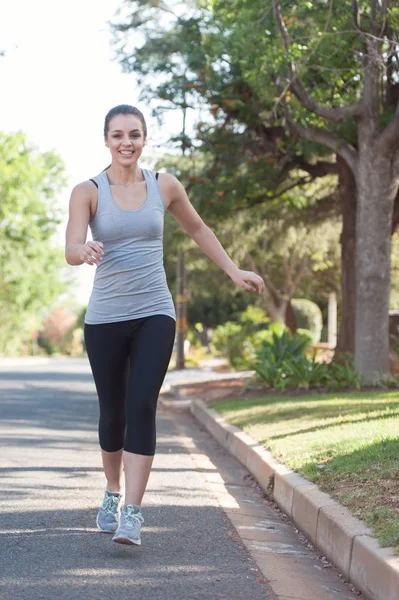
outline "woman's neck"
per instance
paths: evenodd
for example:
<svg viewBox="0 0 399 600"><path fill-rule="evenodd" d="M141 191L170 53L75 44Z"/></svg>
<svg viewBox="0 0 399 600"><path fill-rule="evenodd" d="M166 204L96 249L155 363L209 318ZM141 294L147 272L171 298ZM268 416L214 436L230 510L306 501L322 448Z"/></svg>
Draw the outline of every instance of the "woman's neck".
<svg viewBox="0 0 399 600"><path fill-rule="evenodd" d="M116 185L126 186L143 181L143 175L140 167L136 164L130 167L126 168L120 166L112 164L108 170L107 169L107 174L111 184Z"/></svg>

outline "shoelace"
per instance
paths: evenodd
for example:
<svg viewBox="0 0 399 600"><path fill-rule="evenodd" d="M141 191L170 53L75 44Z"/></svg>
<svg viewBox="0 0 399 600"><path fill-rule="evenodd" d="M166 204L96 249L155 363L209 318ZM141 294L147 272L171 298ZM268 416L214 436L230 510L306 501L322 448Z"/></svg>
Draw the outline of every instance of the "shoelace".
<svg viewBox="0 0 399 600"><path fill-rule="evenodd" d="M139 524L140 526L144 521L144 519L141 513L135 513L133 508L131 507L127 507L127 509L123 511L123 517L126 524L131 526L134 527L134 526Z"/></svg>
<svg viewBox="0 0 399 600"><path fill-rule="evenodd" d="M104 499L102 507L103 509L106 513L114 515L116 511L118 506L119 498L116 496L109 495Z"/></svg>

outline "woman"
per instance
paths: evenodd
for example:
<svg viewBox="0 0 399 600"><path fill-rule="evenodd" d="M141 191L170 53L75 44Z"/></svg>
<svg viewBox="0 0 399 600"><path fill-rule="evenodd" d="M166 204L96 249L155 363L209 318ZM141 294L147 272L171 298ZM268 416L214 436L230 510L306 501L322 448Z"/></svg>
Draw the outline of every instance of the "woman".
<svg viewBox="0 0 399 600"><path fill-rule="evenodd" d="M99 437L104 471L107 483L103 501L97 516L97 526L102 532L114 533L113 542L141 545L140 531L143 520L141 505L154 457L156 444L155 421L157 400L169 363L175 336L175 310L166 279L163 263L163 221L165 209L169 211L204 252L240 286L248 290L264 292L264 283L260 276L252 272L240 270L228 256L211 230L206 226L189 201L183 186L174 176L164 173L158 175L139 167L138 162L147 138L147 129L143 115L136 107L121 105L110 110L105 119L104 139L113 159L110 167L95 178L77 185L72 191L66 237L66 260L71 265L89 264L97 266L94 282L85 318L84 338L100 404ZM125 477L125 496L123 507L121 489L123 469ZM86 242L88 224L94 240Z"/></svg>

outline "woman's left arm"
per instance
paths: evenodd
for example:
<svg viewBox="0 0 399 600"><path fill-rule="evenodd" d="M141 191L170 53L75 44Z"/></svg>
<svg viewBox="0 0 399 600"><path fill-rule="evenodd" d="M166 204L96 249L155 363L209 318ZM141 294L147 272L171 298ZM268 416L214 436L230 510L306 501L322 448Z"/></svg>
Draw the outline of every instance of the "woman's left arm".
<svg viewBox="0 0 399 600"><path fill-rule="evenodd" d="M206 225L194 208L189 200L183 185L172 175L162 173L159 178L159 182L162 193L167 205L168 210L206 255L225 271L236 284L245 289L258 292L260 294L264 293L265 285L263 279L257 274L251 271L245 271L240 269L230 258L211 229Z"/></svg>

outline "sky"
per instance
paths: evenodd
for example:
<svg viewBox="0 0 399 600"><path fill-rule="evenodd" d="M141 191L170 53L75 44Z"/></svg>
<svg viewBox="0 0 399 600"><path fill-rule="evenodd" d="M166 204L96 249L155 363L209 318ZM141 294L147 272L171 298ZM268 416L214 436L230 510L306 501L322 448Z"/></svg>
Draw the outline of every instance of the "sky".
<svg viewBox="0 0 399 600"><path fill-rule="evenodd" d="M42 151L55 150L65 163L68 183L58 200L65 210L65 221L59 231L60 241L64 242L68 203L71 190L74 185L97 174L109 164L109 151L104 147L103 124L105 115L112 106L124 103L137 105L146 118L149 131L149 142L142 155L141 166L151 168L154 155L162 150L161 140L165 140L168 132L180 131L181 117L177 111L168 111L162 131L150 115L149 107L138 101L139 93L134 74L123 74L111 46L112 37L107 21L112 20L123 0L71 0L61 2L57 0L3 0L0 4L0 49L6 53L0 60L0 132L24 131L30 141ZM90 294L95 267L83 265L73 268L77 278L75 297L79 303L86 304Z"/></svg>

